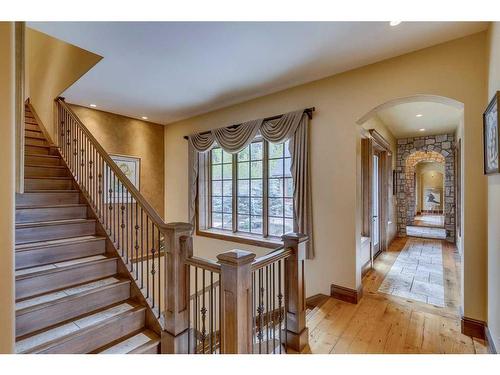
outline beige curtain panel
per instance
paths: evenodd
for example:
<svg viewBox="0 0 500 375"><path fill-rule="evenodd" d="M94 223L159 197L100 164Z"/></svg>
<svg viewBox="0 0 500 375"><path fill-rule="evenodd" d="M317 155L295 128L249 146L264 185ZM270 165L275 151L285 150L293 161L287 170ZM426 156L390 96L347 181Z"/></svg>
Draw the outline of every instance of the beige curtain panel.
<svg viewBox="0 0 500 375"><path fill-rule="evenodd" d="M277 119L264 121L263 119L246 122L237 127L215 129L205 133L194 134L189 136L189 219L194 228L196 211L196 199L200 160L200 154L207 152L217 145L230 154L237 153L246 147L260 133L264 139L272 143L280 143L290 140L289 149L291 156L291 170L294 186L293 196L294 202L294 231L306 234L310 237L307 246L307 258L311 260L314 256L311 185L310 168L309 129L309 118L303 109L285 114Z"/></svg>

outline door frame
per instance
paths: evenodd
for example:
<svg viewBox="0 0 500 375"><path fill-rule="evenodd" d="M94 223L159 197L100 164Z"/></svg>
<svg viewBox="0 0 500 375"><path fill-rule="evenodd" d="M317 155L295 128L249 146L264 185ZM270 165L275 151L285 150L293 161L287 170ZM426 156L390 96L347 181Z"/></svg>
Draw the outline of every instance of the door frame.
<svg viewBox="0 0 500 375"><path fill-rule="evenodd" d="M392 194L392 153L390 149L390 144L374 128L361 133L361 172L362 182L361 186L362 190L362 236L370 237L370 266L373 267L373 262L377 256L388 248L389 198L389 194ZM379 221L380 225L379 242L379 251L375 253L373 247L372 224L373 216L372 218L374 200L372 194L373 168L373 157L376 153L379 157Z"/></svg>

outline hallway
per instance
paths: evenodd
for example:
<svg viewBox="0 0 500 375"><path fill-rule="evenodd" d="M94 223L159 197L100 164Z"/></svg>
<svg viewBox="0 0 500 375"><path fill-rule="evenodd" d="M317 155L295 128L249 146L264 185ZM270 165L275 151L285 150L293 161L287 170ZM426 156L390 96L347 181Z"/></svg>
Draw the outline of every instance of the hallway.
<svg viewBox="0 0 500 375"><path fill-rule="evenodd" d="M381 254L375 262L374 269L367 272L363 279L363 299L356 305L329 298L321 306L316 308L310 313L308 323L310 335L310 353L380 353L394 354L407 353L440 353L444 354L459 353L480 354L488 352L484 341L470 338L460 332L459 302L460 298L460 262L454 246L444 241L401 238L395 240L387 251ZM400 255L418 248L422 250L438 248L443 245L442 255L444 294L444 307L440 307L391 294L382 293L379 289L390 272Z"/></svg>

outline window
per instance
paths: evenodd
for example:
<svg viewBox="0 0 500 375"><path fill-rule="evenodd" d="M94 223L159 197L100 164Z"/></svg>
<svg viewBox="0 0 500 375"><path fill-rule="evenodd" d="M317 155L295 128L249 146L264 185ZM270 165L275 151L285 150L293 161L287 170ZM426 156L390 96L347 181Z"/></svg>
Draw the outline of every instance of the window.
<svg viewBox="0 0 500 375"><path fill-rule="evenodd" d="M215 229L238 235L277 238L284 234L293 230L293 182L290 170L291 164L291 157L288 150L288 142L277 144L273 144L260 139L256 139L239 153L232 155L217 147L212 150L208 159L209 167L208 190L210 199L206 200L207 204L208 218L207 229Z"/></svg>

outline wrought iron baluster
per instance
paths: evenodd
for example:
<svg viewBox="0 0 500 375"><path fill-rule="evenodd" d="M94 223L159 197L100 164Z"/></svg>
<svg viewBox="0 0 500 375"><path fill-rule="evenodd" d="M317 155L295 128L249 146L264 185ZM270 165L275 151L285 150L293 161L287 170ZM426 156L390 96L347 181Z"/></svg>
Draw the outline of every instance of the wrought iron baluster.
<svg viewBox="0 0 500 375"><path fill-rule="evenodd" d="M281 261L282 260L278 261L278 292L279 290L278 299L278 309L279 313L278 317L279 327L279 339L280 347L279 351L281 355L282 353L282 313L283 315L282 308L282 298L283 300L281 277Z"/></svg>

